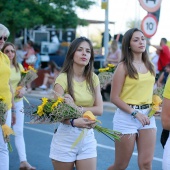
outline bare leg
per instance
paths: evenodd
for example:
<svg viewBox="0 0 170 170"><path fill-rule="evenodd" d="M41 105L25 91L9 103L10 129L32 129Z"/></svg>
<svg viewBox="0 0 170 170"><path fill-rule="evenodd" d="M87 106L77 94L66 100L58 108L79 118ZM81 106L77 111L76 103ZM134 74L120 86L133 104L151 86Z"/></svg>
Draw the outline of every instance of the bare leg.
<svg viewBox="0 0 170 170"><path fill-rule="evenodd" d="M52 159L52 165L53 163L54 170L73 170L74 164L74 162L63 162L57 161Z"/></svg>
<svg viewBox="0 0 170 170"><path fill-rule="evenodd" d="M45 73L44 76L43 85L46 85L47 87L48 80L50 76L48 73Z"/></svg>
<svg viewBox="0 0 170 170"><path fill-rule="evenodd" d="M155 144L156 140L156 129L152 129L154 128L150 129L144 129L139 131L139 136L137 138L138 157L138 161L139 167L140 170L151 170L152 168L152 161L154 153Z"/></svg>
<svg viewBox="0 0 170 170"><path fill-rule="evenodd" d="M76 170L96 170L96 166L97 162L96 158L89 158L91 159L77 160L76 163Z"/></svg>
<svg viewBox="0 0 170 170"><path fill-rule="evenodd" d="M136 134L132 134L130 135L125 135L121 137L121 141L115 141L115 161L113 165L108 168L108 170L124 170L126 169L128 165L133 152L136 139Z"/></svg>

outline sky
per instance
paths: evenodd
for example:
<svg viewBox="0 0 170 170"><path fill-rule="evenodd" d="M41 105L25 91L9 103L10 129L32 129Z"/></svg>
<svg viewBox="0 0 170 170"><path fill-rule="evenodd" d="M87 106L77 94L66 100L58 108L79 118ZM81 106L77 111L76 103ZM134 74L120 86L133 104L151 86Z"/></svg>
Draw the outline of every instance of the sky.
<svg viewBox="0 0 170 170"><path fill-rule="evenodd" d="M137 0L109 0L109 21L115 22L115 24L109 24L109 26L110 32L112 36L115 34L121 33L124 34L128 29L126 24L128 21L141 20L147 15L147 11L144 10L140 5L139 1ZM167 38L168 41L170 41L170 0L162 0L160 14L160 16L157 30L155 34L151 39L151 43L156 45L160 43L160 39L163 37ZM101 0L96 0L96 5L93 5L88 11L84 10L77 9L77 13L80 18L84 19L99 20L104 21L105 19L105 10L101 9ZM78 30L79 34L83 36L88 36L93 31L95 35L96 34L100 32L103 32L105 27L104 24L93 24L89 26L87 27L89 28L79 27Z"/></svg>

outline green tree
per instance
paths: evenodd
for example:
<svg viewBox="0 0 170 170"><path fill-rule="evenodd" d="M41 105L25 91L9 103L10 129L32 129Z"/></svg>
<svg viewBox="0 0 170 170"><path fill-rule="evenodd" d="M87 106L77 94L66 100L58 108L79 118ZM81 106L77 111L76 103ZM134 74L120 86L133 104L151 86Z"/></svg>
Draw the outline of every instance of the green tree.
<svg viewBox="0 0 170 170"><path fill-rule="evenodd" d="M61 29L70 28L76 28L78 24L79 25L87 25L88 23L84 20L79 18L76 13L75 10L76 8L89 9L91 5L95 4L95 0L1 0L0 3L0 18L1 18L0 22L9 28L11 34L10 37L11 41L15 41L14 40L16 33L22 29L27 28L31 28L37 25L55 25L57 29L58 28L63 28Z"/></svg>

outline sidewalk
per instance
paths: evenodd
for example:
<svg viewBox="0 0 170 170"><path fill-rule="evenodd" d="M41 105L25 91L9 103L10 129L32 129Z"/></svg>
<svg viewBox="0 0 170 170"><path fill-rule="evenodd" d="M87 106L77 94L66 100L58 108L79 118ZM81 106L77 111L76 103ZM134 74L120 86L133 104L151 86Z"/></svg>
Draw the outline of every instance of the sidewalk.
<svg viewBox="0 0 170 170"><path fill-rule="evenodd" d="M25 97L31 97L38 98L47 97L48 98L53 96L52 93L52 91L51 90L45 91L47 90L35 89L37 90L33 90L29 93L27 93L26 92ZM106 110L110 112L114 112L116 108L116 106L110 102L106 101L103 102L104 106L104 110Z"/></svg>

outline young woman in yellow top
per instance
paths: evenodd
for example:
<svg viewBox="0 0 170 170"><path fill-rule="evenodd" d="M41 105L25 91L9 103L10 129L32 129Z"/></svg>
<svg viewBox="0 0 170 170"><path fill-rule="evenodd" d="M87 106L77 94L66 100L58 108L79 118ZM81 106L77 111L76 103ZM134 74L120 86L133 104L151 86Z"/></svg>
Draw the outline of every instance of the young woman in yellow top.
<svg viewBox="0 0 170 170"><path fill-rule="evenodd" d="M25 93L25 87L21 88L23 89L18 90L17 94L18 92L17 98L14 98L14 102L16 111L16 124L12 126L15 133L15 145L17 149L20 161L20 170L35 170L35 167L32 167L27 161L25 148L25 144L23 135L24 117L24 112L23 114L24 107L23 100L23 96ZM2 49L2 52L6 54L9 57L11 70L10 83L11 83L14 94L16 93L16 89L18 84L21 79L21 71L25 70L24 69L23 66L16 61L16 52L15 47L12 43L8 42L7 42Z"/></svg>
<svg viewBox="0 0 170 170"><path fill-rule="evenodd" d="M91 42L86 37L81 37L74 40L71 44L68 51L61 73L57 78L54 86L54 90L61 95L64 95L66 102L72 102L76 105L81 108L83 112L90 110L96 115L100 116L103 112L103 106L102 97L100 91L100 85L98 77L93 71L94 55L93 48ZM77 118L79 119L67 120L60 124L55 135L54 133L53 139L51 145L50 153L50 157L52 160L53 166L55 170L72 170L75 163L77 170L96 170L96 159L97 155L96 146L96 141L94 135L93 129L92 129L94 122L87 119L81 118ZM79 143L72 149L71 146L80 135L84 128L89 129Z"/></svg>
<svg viewBox="0 0 170 170"><path fill-rule="evenodd" d="M145 170L143 169L152 170L152 161L154 152L154 148L156 139L156 128L155 119L153 116L150 120L147 115L149 111L152 100L153 89L155 78L154 66L150 62L147 54L146 47L146 40L142 32L138 28L134 28L127 31L123 37L122 48L122 59L115 72L113 78L112 82L111 95L111 102L115 104L118 108L114 116L113 125L113 129L118 131L122 133L121 141L115 141L115 161L113 165L108 168L108 170L123 170L127 168L134 149L135 143L137 144L138 156L138 165L140 170Z"/></svg>
<svg viewBox="0 0 170 170"><path fill-rule="evenodd" d="M161 117L163 128L170 131L170 77L168 77L168 79L166 83L163 95L164 97L163 101ZM163 170L169 170L170 168L170 160L169 162L170 158L170 134L169 136L164 147L163 159L162 163L163 167L162 165Z"/></svg>
<svg viewBox="0 0 170 170"><path fill-rule="evenodd" d="M15 108L12 93L12 89L9 81L10 79L11 70L10 69L10 62L7 56L0 51L0 96L4 98L8 108L8 110L4 116L6 118L6 122L5 123L9 126L11 126L11 121L14 126L15 122ZM7 145L7 143L5 143L2 132L1 123L0 125L0 170L9 170L9 155ZM8 27L7 29L4 25L0 24L0 50L2 49L10 33L9 32ZM11 111L12 113L12 121L11 118ZM11 109L12 106L12 111ZM0 121L1 122L1 119Z"/></svg>

